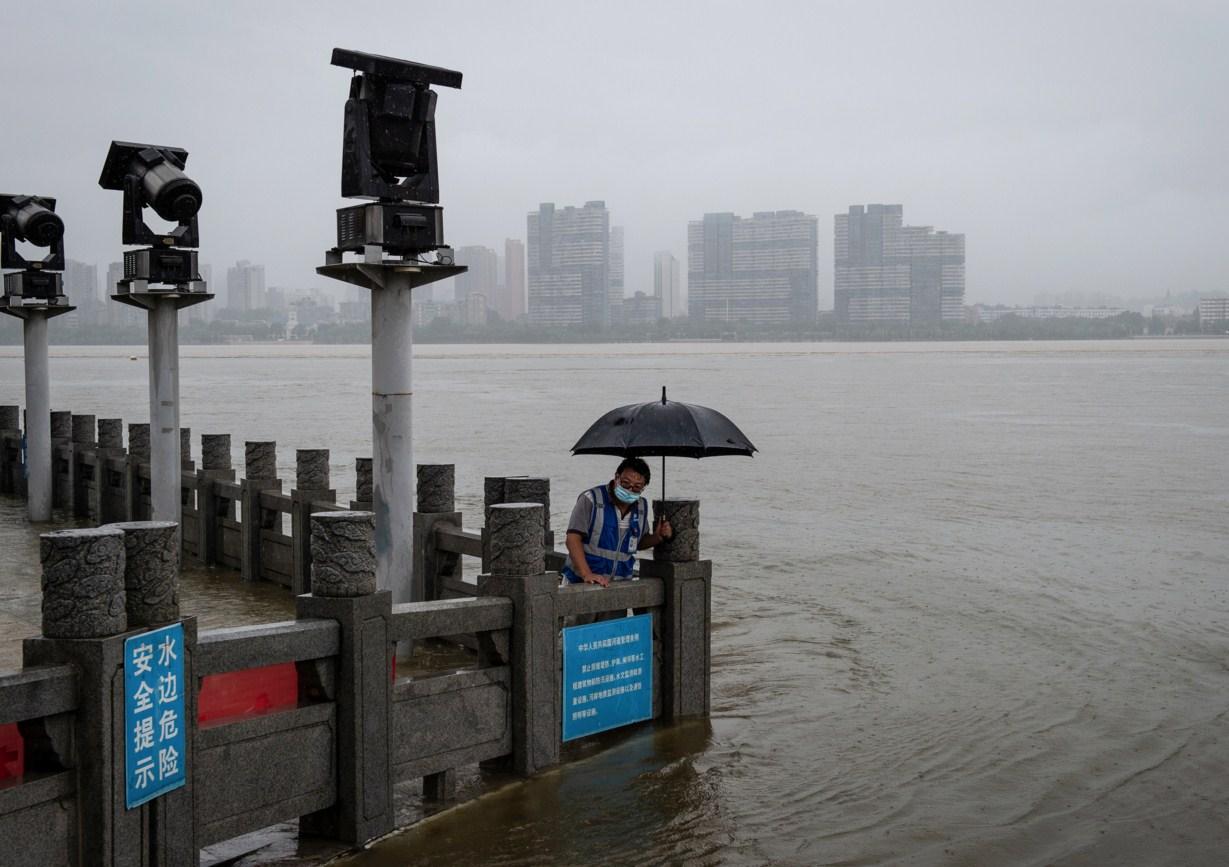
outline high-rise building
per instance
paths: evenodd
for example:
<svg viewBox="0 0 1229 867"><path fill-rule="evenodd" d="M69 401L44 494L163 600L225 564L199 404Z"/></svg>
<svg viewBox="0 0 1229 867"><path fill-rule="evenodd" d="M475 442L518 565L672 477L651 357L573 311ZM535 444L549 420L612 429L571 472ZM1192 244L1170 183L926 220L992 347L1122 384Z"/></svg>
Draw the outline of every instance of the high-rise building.
<svg viewBox="0 0 1229 867"><path fill-rule="evenodd" d="M265 271L263 265L255 265L246 260L241 260L227 270L227 306L232 310L241 312L262 309L267 305L265 286Z"/></svg>
<svg viewBox="0 0 1229 867"><path fill-rule="evenodd" d="M609 258L610 236L609 213L603 201L590 201L580 208L569 206L558 210L553 203L545 203L528 215L528 318L531 323L545 325L587 325L603 327L609 325Z"/></svg>
<svg viewBox="0 0 1229 867"><path fill-rule="evenodd" d="M98 292L98 275L97 266L91 265L68 259L63 274L63 285L70 302L78 308L77 313L79 323L89 326L100 324L105 320L105 311Z"/></svg>
<svg viewBox="0 0 1229 867"><path fill-rule="evenodd" d="M818 275L817 244L817 218L797 211L756 212L749 220L730 213L711 213L688 225L688 312L692 319L766 324L794 321L813 322L817 314Z"/></svg>
<svg viewBox="0 0 1229 867"><path fill-rule="evenodd" d="M623 322L622 309L624 298L624 228L620 226L612 226L610 230L609 253L609 316L612 324Z"/></svg>
<svg viewBox="0 0 1229 867"><path fill-rule="evenodd" d="M113 300L112 296L118 293L118 284L124 277L124 268L122 262L109 263L104 291L106 310L104 317L106 324L118 327L134 327L146 324L147 318L140 308Z"/></svg>
<svg viewBox="0 0 1229 867"><path fill-rule="evenodd" d="M496 301L495 308L501 317L508 321L514 321L524 316L526 311L525 290L525 246L522 241L514 239L506 239L504 259L504 281Z"/></svg>
<svg viewBox="0 0 1229 867"><path fill-rule="evenodd" d="M467 266L468 270L454 278L454 301L464 302L471 293L479 293L489 298L493 296L498 282L498 265L496 252L484 246L475 245L455 248L455 264Z"/></svg>
<svg viewBox="0 0 1229 867"><path fill-rule="evenodd" d="M930 226L903 226L903 205L852 205L847 213L835 216L835 263L834 308L838 322L893 322L913 324L933 324L943 321L957 321L962 318L965 287L965 235L936 231Z"/></svg>
<svg viewBox="0 0 1229 867"><path fill-rule="evenodd" d="M660 316L667 319L687 316L687 311L683 298L680 276L680 267L678 259L669 251L660 251L654 254L654 293L660 304Z"/></svg>

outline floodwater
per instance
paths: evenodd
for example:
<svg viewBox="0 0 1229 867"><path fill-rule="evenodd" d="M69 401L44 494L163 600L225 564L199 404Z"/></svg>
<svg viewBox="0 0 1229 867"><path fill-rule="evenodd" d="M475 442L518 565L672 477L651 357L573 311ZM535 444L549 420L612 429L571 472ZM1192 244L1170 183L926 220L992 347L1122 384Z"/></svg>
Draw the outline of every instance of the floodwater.
<svg viewBox="0 0 1229 867"><path fill-rule="evenodd" d="M482 864L1220 864L1229 846L1229 339L1100 342L547 346L419 346L414 360L416 460L457 464L458 506L477 525L484 475L545 474L553 478L553 526L561 532L576 491L610 477L611 459L568 456L568 446L609 407L669 395L726 411L762 450L754 459L669 460L667 493L701 499L703 556L714 560L712 720L607 733L570 750L575 761L523 784L485 784L470 770L464 788L482 797L428 819L345 860L346 865ZM353 489L353 457L369 453L369 352L363 347L183 347L183 422L198 433L232 432L238 468L244 440L278 439L284 479L293 479L293 448L331 447L340 500ZM62 347L52 350L53 407L141 421L147 415L144 350ZM17 639L37 628L36 539L11 501L0 508L0 668L16 664ZM284 618L291 605L275 592L206 572L186 578L185 607L212 625ZM0 404L21 402L20 350L0 347Z"/></svg>

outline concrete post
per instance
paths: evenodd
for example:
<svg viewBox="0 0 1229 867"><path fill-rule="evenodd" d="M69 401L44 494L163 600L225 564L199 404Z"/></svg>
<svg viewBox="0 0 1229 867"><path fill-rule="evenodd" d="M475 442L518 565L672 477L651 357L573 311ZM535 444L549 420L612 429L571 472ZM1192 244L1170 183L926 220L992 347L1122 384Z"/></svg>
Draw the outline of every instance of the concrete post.
<svg viewBox="0 0 1229 867"><path fill-rule="evenodd" d="M94 520L101 524L111 523L125 519L124 473L115 469L113 464L124 459L123 432L123 423L121 419L97 419L98 432L95 459L95 483L90 512Z"/></svg>
<svg viewBox="0 0 1229 867"><path fill-rule="evenodd" d="M427 601L440 600L445 580L451 577L460 577L460 555L449 552L440 552L435 545L435 531L439 526L450 525L459 529L462 525L462 514L455 510L455 466L450 464L421 465L417 466L417 508L413 520L413 544L414 558L413 573L416 586L420 581L422 598Z"/></svg>
<svg viewBox="0 0 1229 867"><path fill-rule="evenodd" d="M22 472L20 448L21 436L20 406L3 404L0 408L0 494L12 495L17 492L17 478Z"/></svg>
<svg viewBox="0 0 1229 867"><path fill-rule="evenodd" d="M241 562L241 574L244 581L258 581L261 576L262 564L261 543L263 530L272 529L276 513L268 512L260 507L260 495L262 491L281 492L282 483L277 477L276 441L245 442L245 477L241 482L242 545Z"/></svg>
<svg viewBox="0 0 1229 867"><path fill-rule="evenodd" d="M96 417L91 414L71 414L71 431L72 451L69 461L70 480L69 485L72 495L72 513L77 517L85 517L89 515L89 501L87 484L91 475L97 476L97 472L91 474L89 468L85 465L86 453L95 450Z"/></svg>
<svg viewBox="0 0 1229 867"><path fill-rule="evenodd" d="M125 533L115 526L44 534L41 541L45 588L53 601L44 600L44 637L25 640L23 650L25 666L72 664L77 670L77 708L71 716L72 737L52 742L62 764L75 773L79 864L89 867L146 867L150 865L195 865L199 857L193 827L191 774L188 785L134 810L126 809L124 798L124 718L123 649L127 619L124 609ZM193 683L192 659L197 627L192 618L184 620L184 649L185 683ZM196 719L195 690L187 689L184 708L188 719ZM194 726L185 726L186 756L193 755ZM67 588L73 603L66 608L61 606Z"/></svg>
<svg viewBox="0 0 1229 867"><path fill-rule="evenodd" d="M32 309L23 321L26 423L27 513L31 522L45 522L50 520L54 498L53 487L53 454L50 424L50 408L47 315L45 311Z"/></svg>
<svg viewBox="0 0 1229 867"><path fill-rule="evenodd" d="M129 423L128 428L129 447L125 470L125 517L128 521L148 518L148 511L143 502L147 486L143 476L147 474L150 452L150 426L146 423Z"/></svg>
<svg viewBox="0 0 1229 867"><path fill-rule="evenodd" d="M180 435L180 470L181 477L180 500L181 517L189 511L195 510L199 511L199 503L196 494L195 484L196 480L194 477L196 470L195 464L192 458L191 441L191 428L181 427L179 431ZM183 521L178 532L182 540Z"/></svg>
<svg viewBox="0 0 1229 867"><path fill-rule="evenodd" d="M181 522L181 468L179 422L178 307L175 299L151 297L148 316L150 431L151 516L152 520Z"/></svg>
<svg viewBox="0 0 1229 867"><path fill-rule="evenodd" d="M197 472L198 556L200 562L211 565L218 562L222 530L221 519L233 517L233 506L230 500L217 498L214 483L219 480L232 482L235 478L231 457L231 442L229 434L205 434L201 436L202 448L202 469Z"/></svg>
<svg viewBox="0 0 1229 867"><path fill-rule="evenodd" d="M373 470L371 458L356 458L355 464L356 482L356 489L355 500L351 501L350 508L357 511L371 511L373 507Z"/></svg>
<svg viewBox="0 0 1229 867"><path fill-rule="evenodd" d="M311 592L311 571L310 518L314 501L332 503L336 501L336 491L330 488L329 449L298 449L296 453L296 487L291 491L292 505L292 592L295 596Z"/></svg>
<svg viewBox="0 0 1229 867"><path fill-rule="evenodd" d="M175 524L169 522L142 521L114 523L106 526L122 531L125 551L124 586L128 624L130 628L162 626L179 620L179 551Z"/></svg>
<svg viewBox="0 0 1229 867"><path fill-rule="evenodd" d="M506 502L505 493L507 477L484 477L484 502L483 525L480 532L482 544L481 573L490 573L490 541L489 526L492 507Z"/></svg>
<svg viewBox="0 0 1229 867"><path fill-rule="evenodd" d="M557 573L545 573L542 540L542 506L538 504L514 503L493 505L489 511L491 573L479 579L480 596L503 596L512 600L514 613L510 651L513 750L512 769L526 777L558 762L560 741L558 665L558 630L555 606L559 579Z"/></svg>
<svg viewBox="0 0 1229 867"><path fill-rule="evenodd" d="M71 411L51 411L50 416L52 471L52 483L53 489L52 502L54 508L71 508L72 502L71 480L72 436Z"/></svg>
<svg viewBox="0 0 1229 867"><path fill-rule="evenodd" d="M372 293L373 495L376 526L377 576L379 588L390 590L396 603L421 600L414 595L412 576L413 563L412 534L416 479L412 445L412 325L411 284L408 276L391 272L385 286Z"/></svg>
<svg viewBox="0 0 1229 867"><path fill-rule="evenodd" d="M392 721L390 616L391 593L376 590L373 513L329 512L311 516L312 585L316 592L296 598L297 617L335 619L341 627L340 651L333 680L322 678L328 697L337 703L337 798L333 807L300 818L300 833L323 835L357 844L391 831L394 826L391 744Z"/></svg>
<svg viewBox="0 0 1229 867"><path fill-rule="evenodd" d="M191 427L180 427L180 444L181 470L185 472L191 472L195 470L195 464L192 458L191 443Z"/></svg>
<svg viewBox="0 0 1229 867"><path fill-rule="evenodd" d="M655 514L670 520L674 534L672 538L654 548L654 558L640 560L641 577L658 577L664 581L665 601L660 617L661 647L660 677L662 717L668 719L708 715L710 709L711 613L712 561L699 559L699 502L695 500L654 501Z"/></svg>

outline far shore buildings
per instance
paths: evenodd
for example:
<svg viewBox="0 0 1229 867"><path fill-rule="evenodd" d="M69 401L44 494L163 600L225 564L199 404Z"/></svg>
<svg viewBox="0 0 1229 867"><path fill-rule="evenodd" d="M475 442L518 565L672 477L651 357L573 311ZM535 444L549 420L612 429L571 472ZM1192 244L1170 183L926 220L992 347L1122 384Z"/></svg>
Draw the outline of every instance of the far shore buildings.
<svg viewBox="0 0 1229 867"><path fill-rule="evenodd" d="M762 324L815 321L818 301L817 218L795 210L758 212L748 219L729 213L710 213L688 225L688 314L693 321L717 321Z"/></svg>
<svg viewBox="0 0 1229 867"><path fill-rule="evenodd" d="M654 257L654 293L659 302L661 317L670 319L687 316L680 277L680 267L678 259L669 251L658 251Z"/></svg>
<svg viewBox="0 0 1229 867"><path fill-rule="evenodd" d="M965 285L965 237L924 226L903 226L903 205L852 205L846 213L835 216L835 261L834 308L838 323L894 322L918 325L960 320L963 316Z"/></svg>
<svg viewBox="0 0 1229 867"><path fill-rule="evenodd" d="M610 214L602 200L589 201L582 207L557 207L552 203L542 203L538 210L529 214L527 223L528 321L536 325L563 326L579 325L605 327L611 323L611 237Z"/></svg>

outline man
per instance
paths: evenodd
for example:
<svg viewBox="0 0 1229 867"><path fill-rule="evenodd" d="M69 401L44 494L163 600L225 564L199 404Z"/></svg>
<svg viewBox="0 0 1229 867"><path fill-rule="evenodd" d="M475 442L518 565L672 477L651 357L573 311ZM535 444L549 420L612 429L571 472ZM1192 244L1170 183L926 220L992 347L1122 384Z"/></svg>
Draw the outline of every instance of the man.
<svg viewBox="0 0 1229 867"><path fill-rule="evenodd" d="M646 534L649 506L641 493L649 483L651 475L648 464L642 458L624 458L610 482L582 492L571 514L565 540L569 561L561 572L569 583L590 583L606 587L612 581L631 580L637 550L654 546L672 537L672 526L664 518L659 520L655 532Z"/></svg>

